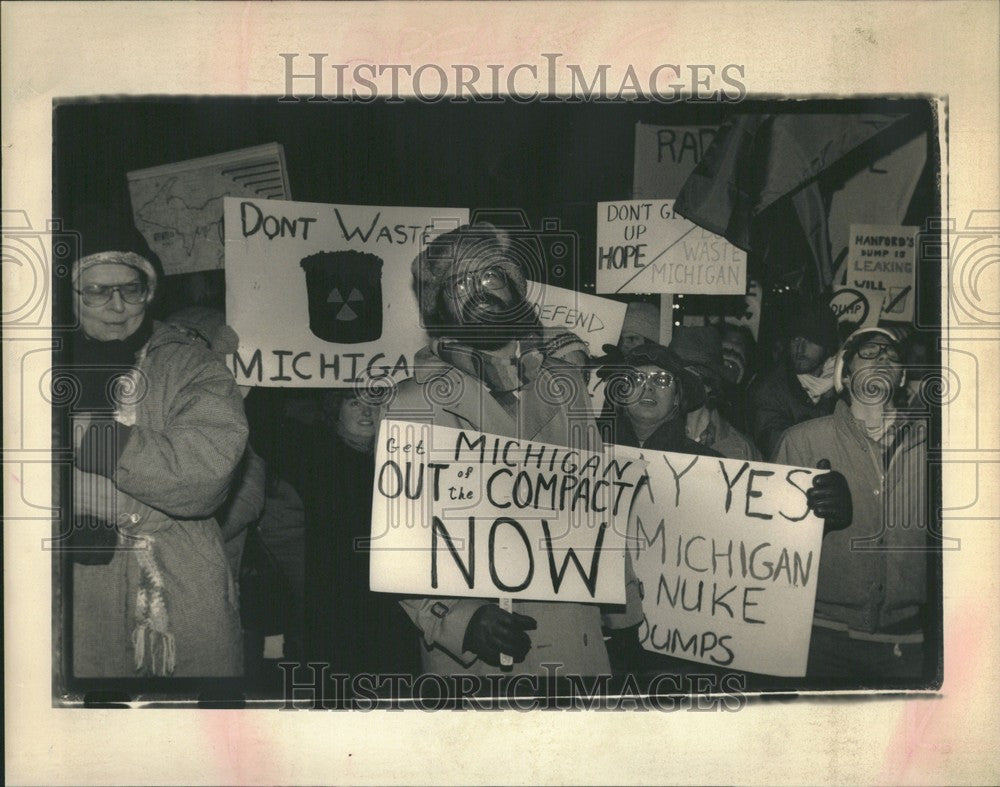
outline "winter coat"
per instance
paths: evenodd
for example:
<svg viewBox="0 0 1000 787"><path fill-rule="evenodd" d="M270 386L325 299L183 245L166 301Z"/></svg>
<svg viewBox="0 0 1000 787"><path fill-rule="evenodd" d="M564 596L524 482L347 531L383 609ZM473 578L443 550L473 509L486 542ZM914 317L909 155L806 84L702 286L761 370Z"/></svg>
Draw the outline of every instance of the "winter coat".
<svg viewBox="0 0 1000 787"><path fill-rule="evenodd" d="M115 419L131 428L111 478L74 470L74 513L107 516L110 511L120 531L118 547L109 565L75 565L73 588L73 666L76 677L128 677L148 675L181 677L238 676L242 670L242 641L235 588L213 512L224 503L233 473L243 454L248 432L240 397L231 374L210 350L177 330L158 323L140 354L132 378L138 385L137 401L120 407Z"/></svg>
<svg viewBox="0 0 1000 787"><path fill-rule="evenodd" d="M885 446L870 439L858 423L845 402L839 402L833 415L798 425L784 434L775 459L776 463L814 468L821 459L828 459L832 469L845 475L853 502L853 518L850 527L824 535L818 575L815 608L816 621L830 621L867 634L915 629L927 597L928 534L927 529L927 425L922 420L899 419L891 452L887 457Z"/></svg>
<svg viewBox="0 0 1000 787"><path fill-rule="evenodd" d="M749 391L747 413L748 431L759 450L769 460L773 457L779 441L786 429L811 419L832 414L836 401L836 395L832 389L814 403L799 382L792 368L786 364L780 364L768 373L754 381Z"/></svg>
<svg viewBox="0 0 1000 787"><path fill-rule="evenodd" d="M536 377L518 392L517 414L510 415L480 380L443 361L426 348L417 353L413 377L401 383L391 404L382 412L384 417L462 429L475 430L518 439L568 445L572 427L589 441L583 448L598 451L602 450L590 414L590 401L582 377L575 366L547 355ZM601 611L599 605L568 602L513 601L513 611L536 619L538 628L528 633L533 644L524 661L516 664L508 675L528 674L548 675L542 665L558 663L562 674L592 675L609 674L610 667L602 633ZM478 608L493 601L489 599L429 597L403 600L402 605L423 636L422 658L424 671L439 674L500 674L500 670L480 660L475 654L462 648L468 623ZM569 390L568 403L552 393Z"/></svg>

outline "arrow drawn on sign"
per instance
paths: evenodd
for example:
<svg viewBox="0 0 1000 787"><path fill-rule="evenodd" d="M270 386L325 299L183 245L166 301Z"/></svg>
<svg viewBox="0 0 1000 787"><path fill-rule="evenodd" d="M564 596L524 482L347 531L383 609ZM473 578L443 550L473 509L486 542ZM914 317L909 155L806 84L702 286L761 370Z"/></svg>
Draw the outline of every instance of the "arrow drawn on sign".
<svg viewBox="0 0 1000 787"><path fill-rule="evenodd" d="M661 257L683 239L688 234L700 225L693 224L691 228L685 232L652 259L645 266L641 268L614 292L621 293L622 289L627 286L639 275L646 270Z"/></svg>

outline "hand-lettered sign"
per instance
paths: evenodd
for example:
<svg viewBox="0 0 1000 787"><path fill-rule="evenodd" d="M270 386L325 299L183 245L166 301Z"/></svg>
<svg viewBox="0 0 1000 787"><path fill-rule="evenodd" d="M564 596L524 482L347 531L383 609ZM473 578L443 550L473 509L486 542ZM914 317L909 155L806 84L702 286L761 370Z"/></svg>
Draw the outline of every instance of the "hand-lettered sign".
<svg viewBox="0 0 1000 787"><path fill-rule="evenodd" d="M412 282L411 262L431 237L467 221L468 213L463 209L353 206L229 198L225 199L227 320L239 336L239 350L229 358L237 382L244 385L299 387L350 387L370 377L405 378L411 373L414 353L427 343Z"/></svg>
<svg viewBox="0 0 1000 787"><path fill-rule="evenodd" d="M645 460L649 482L637 496L630 515L628 551L642 590L643 621L639 636L645 650L717 666L781 676L804 676L806 668L824 524L808 509L805 494L815 470L754 462L660 452L613 446L617 460Z"/></svg>
<svg viewBox="0 0 1000 787"><path fill-rule="evenodd" d="M637 199L655 199L676 198L685 182L698 164L716 136L718 126L663 126L637 123L635 134L633 197Z"/></svg>
<svg viewBox="0 0 1000 787"><path fill-rule="evenodd" d="M588 345L590 355L599 356L603 354L602 346L606 344L618 344L625 316L626 304L621 302L529 280L526 298L532 304L541 324L548 327L559 328L574 333Z"/></svg>
<svg viewBox="0 0 1000 787"><path fill-rule="evenodd" d="M604 455L548 444L425 424L384 420L378 437L372 511L370 588L375 591L409 594L611 603L625 603L624 554L626 517L642 471L638 461L606 460Z"/></svg>
<svg viewBox="0 0 1000 787"><path fill-rule="evenodd" d="M912 322L915 298L914 288L916 265L916 239L919 228L915 226L851 224L846 275L848 288L864 293L871 309L875 310L879 319L886 321Z"/></svg>
<svg viewBox="0 0 1000 787"><path fill-rule="evenodd" d="M674 213L674 199L597 203L597 224L596 292L602 293L744 294L746 290L746 253L724 239Z"/></svg>

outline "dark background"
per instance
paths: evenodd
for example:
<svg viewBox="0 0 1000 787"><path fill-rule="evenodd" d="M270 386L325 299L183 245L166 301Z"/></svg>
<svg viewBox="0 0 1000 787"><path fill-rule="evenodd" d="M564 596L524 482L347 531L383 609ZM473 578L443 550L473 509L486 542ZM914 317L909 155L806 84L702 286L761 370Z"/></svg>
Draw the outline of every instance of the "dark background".
<svg viewBox="0 0 1000 787"><path fill-rule="evenodd" d="M928 163L905 223L923 226L927 216L940 215L936 127L929 101L916 99L824 100L656 103L557 102L456 104L315 102L281 102L276 98L115 98L58 104L54 110L53 214L82 236L82 254L126 248L153 256L133 224L126 172L271 142L283 144L293 200L347 204L433 206L523 210L533 228L541 228L543 219L558 218L561 228L578 234L580 261L576 274L583 291L593 291L596 202L631 198L635 124L715 125L738 113L781 112L904 112L912 116L861 148L823 176L824 190L920 131L930 130ZM765 212L770 239L790 258L808 259L808 247L786 198ZM922 261L919 310L925 322L939 324L939 275L935 261ZM737 313L740 299L687 295L682 308L689 313ZM767 324L782 304L771 300L773 279L751 251L748 261L751 272L762 276L769 301L762 313ZM178 306L178 276L160 291L159 316ZM66 298L56 300L57 307L67 308Z"/></svg>

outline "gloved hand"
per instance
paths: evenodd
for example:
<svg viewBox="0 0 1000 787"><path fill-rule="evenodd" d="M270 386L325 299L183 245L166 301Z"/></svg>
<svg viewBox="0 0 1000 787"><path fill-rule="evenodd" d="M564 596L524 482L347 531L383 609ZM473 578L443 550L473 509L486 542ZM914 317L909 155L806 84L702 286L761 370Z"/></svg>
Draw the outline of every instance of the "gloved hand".
<svg viewBox="0 0 1000 787"><path fill-rule="evenodd" d="M536 629L537 623L533 618L515 613L508 613L495 604L485 604L475 612L469 622L463 641L463 648L474 653L486 662L494 666L499 666L499 657L501 653L511 656L515 663L523 661L531 646L530 637L524 632Z"/></svg>
<svg viewBox="0 0 1000 787"><path fill-rule="evenodd" d="M598 378L606 381L609 377L619 374L624 370L624 355L616 345L610 344L606 344L601 347L605 355L593 358L589 367L595 370L595 374Z"/></svg>
<svg viewBox="0 0 1000 787"><path fill-rule="evenodd" d="M853 516L853 503L847 481L843 474L832 471L814 476L811 487L807 492L807 499L810 509L825 522L824 533L844 529L851 524ZM829 460L823 459L816 464L819 469L830 470L831 466Z"/></svg>

